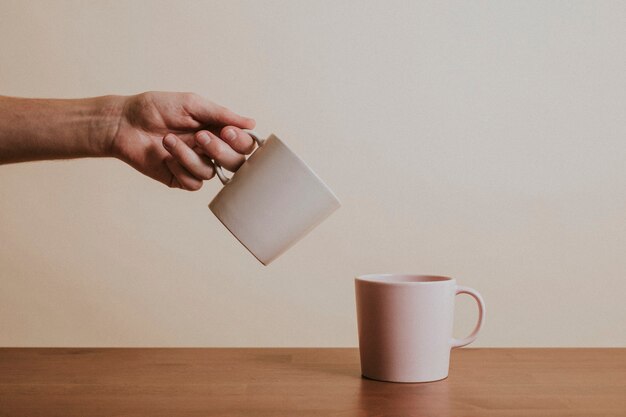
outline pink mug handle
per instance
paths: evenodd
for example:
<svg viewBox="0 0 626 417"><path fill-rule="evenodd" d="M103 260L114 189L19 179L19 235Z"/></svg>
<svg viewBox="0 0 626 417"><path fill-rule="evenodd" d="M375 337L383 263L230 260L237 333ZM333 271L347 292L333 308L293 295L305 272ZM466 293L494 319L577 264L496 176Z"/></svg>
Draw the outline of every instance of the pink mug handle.
<svg viewBox="0 0 626 417"><path fill-rule="evenodd" d="M463 294L467 294L473 297L476 301L478 305L479 311L478 321L474 329L470 335L466 338L460 339L453 338L451 342L451 348L456 348L464 346L469 344L473 342L477 338L478 334L482 327L484 322L484 318L486 309L484 301L482 297L479 292L471 288L462 286L456 286L456 295Z"/></svg>

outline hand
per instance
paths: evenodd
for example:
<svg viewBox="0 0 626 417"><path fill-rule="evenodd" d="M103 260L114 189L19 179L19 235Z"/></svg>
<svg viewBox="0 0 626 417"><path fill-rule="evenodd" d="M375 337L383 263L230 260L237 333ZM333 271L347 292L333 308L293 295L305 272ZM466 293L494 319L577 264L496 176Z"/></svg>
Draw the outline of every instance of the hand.
<svg viewBox="0 0 626 417"><path fill-rule="evenodd" d="M119 124L111 144L113 154L144 174L170 187L188 190L197 190L201 188L204 180L210 179L216 174L211 159L230 171L236 171L245 160L244 155L250 153L254 148L254 140L240 129L253 129L256 123L253 119L241 116L196 94L187 93L148 92L125 98Z"/></svg>

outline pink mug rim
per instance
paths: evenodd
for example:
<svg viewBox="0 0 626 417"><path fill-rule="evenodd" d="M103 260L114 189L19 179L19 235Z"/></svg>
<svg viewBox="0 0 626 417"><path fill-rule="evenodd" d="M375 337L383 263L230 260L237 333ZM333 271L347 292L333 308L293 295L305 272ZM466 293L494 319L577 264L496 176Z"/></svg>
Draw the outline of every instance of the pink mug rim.
<svg viewBox="0 0 626 417"><path fill-rule="evenodd" d="M390 273L384 273L382 274L365 274L355 277L355 282L369 283L373 284L386 285L412 286L433 285L440 285L446 283L453 283L457 282L454 278L440 275L422 274Z"/></svg>

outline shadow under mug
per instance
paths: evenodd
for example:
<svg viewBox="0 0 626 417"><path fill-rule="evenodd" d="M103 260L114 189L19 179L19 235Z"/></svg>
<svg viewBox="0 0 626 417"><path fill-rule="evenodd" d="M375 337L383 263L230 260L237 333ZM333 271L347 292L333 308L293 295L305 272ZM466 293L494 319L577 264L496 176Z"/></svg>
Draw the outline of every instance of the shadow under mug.
<svg viewBox="0 0 626 417"><path fill-rule="evenodd" d="M318 225L340 206L340 202L335 195L310 167L273 134L266 139L261 139L258 134L252 131L246 131L257 143L257 148L231 178L226 177L221 167L214 161L217 174L224 186L209 204L209 208L230 232L263 264L267 265L283 253Z"/></svg>
<svg viewBox="0 0 626 417"><path fill-rule="evenodd" d="M457 285L455 279L440 276L381 274L361 275L355 279L355 284L359 345L362 375L371 379L393 382L429 382L443 379L448 376L450 352L452 348L462 347L474 341L483 325L485 313L485 305L481 295L474 289ZM455 297L459 294L468 294L476 300L479 309L478 322L470 335L463 339L456 339L452 337Z"/></svg>

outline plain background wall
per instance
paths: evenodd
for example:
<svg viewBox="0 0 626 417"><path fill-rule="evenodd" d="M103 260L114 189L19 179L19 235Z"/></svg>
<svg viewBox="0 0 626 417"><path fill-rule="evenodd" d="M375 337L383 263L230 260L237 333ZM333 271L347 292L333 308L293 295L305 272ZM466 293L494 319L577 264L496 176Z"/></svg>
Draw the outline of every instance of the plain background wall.
<svg viewBox="0 0 626 417"><path fill-rule="evenodd" d="M215 219L206 206L221 185L215 180L196 193L168 189L113 159L27 163L0 167L0 346L356 346L353 275L376 272L416 272L451 275L482 292L488 305L488 321L476 346L624 346L626 339L626 4L622 2L515 2L209 1L205 2L109 1L0 1L0 94L31 97L79 97L158 90L194 91L256 119L260 133L276 132L319 173L341 198L343 207L299 244L268 267L261 266ZM469 332L477 315L470 299L459 297L457 307L456 336Z"/></svg>

